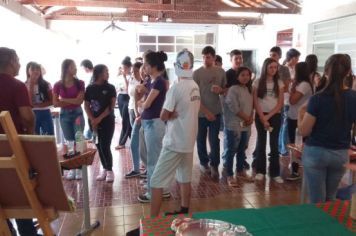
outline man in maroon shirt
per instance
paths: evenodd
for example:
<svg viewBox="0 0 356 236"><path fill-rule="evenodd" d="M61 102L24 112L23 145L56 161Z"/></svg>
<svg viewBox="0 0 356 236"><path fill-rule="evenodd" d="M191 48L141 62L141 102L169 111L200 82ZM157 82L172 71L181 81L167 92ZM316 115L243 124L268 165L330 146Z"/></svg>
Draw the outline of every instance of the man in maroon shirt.
<svg viewBox="0 0 356 236"><path fill-rule="evenodd" d="M19 134L33 134L34 130L35 118L30 104L28 92L24 83L14 78L18 74L20 67L19 59L15 51L15 50L3 47L0 47L0 88L2 88L0 95L0 111L9 111ZM32 219L16 219L18 230L21 236L38 236L37 231L33 224ZM11 223L8 221L10 227L14 236L16 233L12 227ZM0 133L4 133L2 128L0 125Z"/></svg>

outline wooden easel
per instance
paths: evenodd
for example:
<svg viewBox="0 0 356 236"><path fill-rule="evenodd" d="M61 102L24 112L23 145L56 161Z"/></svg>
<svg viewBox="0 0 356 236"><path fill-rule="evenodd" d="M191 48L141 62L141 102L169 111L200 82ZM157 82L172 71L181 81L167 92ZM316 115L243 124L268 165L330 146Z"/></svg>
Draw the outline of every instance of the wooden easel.
<svg viewBox="0 0 356 236"><path fill-rule="evenodd" d="M49 136L23 135L18 135L9 112L4 111L0 113L0 123L6 135L0 135L0 236L11 236L6 220L10 218L17 218L21 219L32 218L37 218L39 225L45 236L53 236L54 233L49 223L58 217L58 211L71 211L61 180L59 164L57 158L55 141L53 137Z"/></svg>

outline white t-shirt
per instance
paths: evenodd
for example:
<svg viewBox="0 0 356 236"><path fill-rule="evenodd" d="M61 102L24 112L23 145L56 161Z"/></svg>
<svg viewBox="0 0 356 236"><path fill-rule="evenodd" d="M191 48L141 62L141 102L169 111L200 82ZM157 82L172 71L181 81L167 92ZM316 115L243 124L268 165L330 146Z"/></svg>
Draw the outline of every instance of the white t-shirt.
<svg viewBox="0 0 356 236"><path fill-rule="evenodd" d="M274 82L267 82L267 91L265 95L262 99L260 98L258 98L258 104L259 104L262 111L262 112L267 113L269 113L277 105L278 101L278 97L276 97L273 89L274 85ZM257 90L260 79L256 79L253 83L253 87ZM284 87L284 83L280 80L278 80L278 84L279 88L280 89ZM280 96L282 96L285 94L281 93Z"/></svg>
<svg viewBox="0 0 356 236"><path fill-rule="evenodd" d="M33 104L36 105L40 104L44 102L43 99L44 99L43 94L39 92L39 87L37 83L33 88L32 101ZM53 106L48 106L46 107L35 107L31 109L33 110L47 110L51 108ZM51 93L52 87L48 82L48 93Z"/></svg>
<svg viewBox="0 0 356 236"><path fill-rule="evenodd" d="M116 88L117 94L128 94L128 91L126 87L125 79L123 75L121 75L117 77ZM131 76L129 75L127 75L126 78L129 82L131 80Z"/></svg>
<svg viewBox="0 0 356 236"><path fill-rule="evenodd" d="M295 104L290 106L288 113L288 116L290 119L297 120L298 116L298 111L300 107L304 104L309 101L309 99L312 95L312 89L309 83L308 83L304 81L302 82L296 86L296 91L300 92L303 95L299 101Z"/></svg>
<svg viewBox="0 0 356 236"><path fill-rule="evenodd" d="M129 103L128 105L128 109L134 109L135 107L135 94L136 86L140 84L140 81L135 80L137 79L132 78L129 80L128 89L128 93L130 97Z"/></svg>
<svg viewBox="0 0 356 236"><path fill-rule="evenodd" d="M171 112L175 111L179 115L174 120L168 120L165 135L163 139L163 147L175 152L188 153L193 152L198 128L198 117L200 106L200 93L198 85L191 79L183 79L175 84L168 90L163 108L164 109Z"/></svg>

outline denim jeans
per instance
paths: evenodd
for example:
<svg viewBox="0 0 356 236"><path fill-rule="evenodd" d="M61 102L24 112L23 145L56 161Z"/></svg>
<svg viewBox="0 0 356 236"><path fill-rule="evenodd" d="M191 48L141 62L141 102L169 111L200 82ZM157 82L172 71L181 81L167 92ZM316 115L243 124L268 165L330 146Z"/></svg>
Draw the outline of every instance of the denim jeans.
<svg viewBox="0 0 356 236"><path fill-rule="evenodd" d="M238 131L225 128L224 131L224 151L222 156L224 169L226 170L227 176L233 176L233 165L234 157L237 152L237 149L239 144L240 134Z"/></svg>
<svg viewBox="0 0 356 236"><path fill-rule="evenodd" d="M155 118L157 119L146 120L142 120L142 125L144 130L145 144L147 151L147 177L148 189L150 189L150 180L153 173L159 157L162 147L163 135L164 137L165 131L165 123L159 118Z"/></svg>
<svg viewBox="0 0 356 236"><path fill-rule="evenodd" d="M277 113L269 119L269 123L273 129L270 133L269 139L270 143L270 156L269 173L270 177L275 177L280 175L279 153L278 150L278 137L280 132L281 118L281 114ZM257 174L266 174L266 148L267 132L264 127L259 118L256 114L255 123L257 131L257 137L256 156L257 154L256 163L256 170Z"/></svg>
<svg viewBox="0 0 356 236"><path fill-rule="evenodd" d="M238 172L242 172L244 169L244 163L247 157L246 156L246 147L247 147L250 135L250 132L248 131L241 131L240 134L240 138L237 149L237 153L236 158L237 156L236 167L236 171Z"/></svg>
<svg viewBox="0 0 356 236"><path fill-rule="evenodd" d="M284 105L281 116L282 116L281 125L278 141L278 147L279 153L283 156L287 156L288 154L288 150L286 146L288 143L288 115L289 105Z"/></svg>
<svg viewBox="0 0 356 236"><path fill-rule="evenodd" d="M74 141L75 140L76 126L75 122L78 117L79 117L80 121L80 128L83 132L85 123L82 109L83 108L79 107L75 109L64 109L62 108L60 112L60 123L63 133L65 139L70 141Z"/></svg>
<svg viewBox="0 0 356 236"><path fill-rule="evenodd" d="M139 167L140 159L140 151L139 153L140 147L140 134L141 122L137 122L135 121L132 128L131 139L130 150L131 148L131 155L132 159L133 169L135 172L139 172L140 170L140 165Z"/></svg>
<svg viewBox="0 0 356 236"><path fill-rule="evenodd" d="M39 135L54 135L54 127L52 118L51 113L49 109L45 109L47 110L35 110L33 111L35 115L36 122L35 123L35 133Z"/></svg>
<svg viewBox="0 0 356 236"><path fill-rule="evenodd" d="M221 116L219 113L214 121L209 121L204 117L199 117L198 124L197 144L197 148L200 164L205 166L209 164L210 160L210 166L218 167L220 163L220 147L219 132L221 121ZM210 154L208 155L206 143L207 135L209 140L210 148ZM208 134L209 131L209 136Z"/></svg>
<svg viewBox="0 0 356 236"><path fill-rule="evenodd" d="M335 200L338 186L345 172L344 164L347 163L349 158L347 149L337 150L327 149L322 147L305 145L303 150L302 161L304 168L304 174L307 183L309 194L310 203L324 202L328 201Z"/></svg>

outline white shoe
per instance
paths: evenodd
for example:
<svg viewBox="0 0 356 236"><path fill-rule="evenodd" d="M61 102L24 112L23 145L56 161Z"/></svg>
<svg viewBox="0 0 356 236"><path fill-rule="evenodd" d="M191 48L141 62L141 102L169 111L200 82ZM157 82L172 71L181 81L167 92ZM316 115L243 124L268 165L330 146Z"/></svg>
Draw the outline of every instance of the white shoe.
<svg viewBox="0 0 356 236"><path fill-rule="evenodd" d="M81 180L82 178L82 170L80 169L76 169L75 172L75 179L77 180Z"/></svg>
<svg viewBox="0 0 356 236"><path fill-rule="evenodd" d="M106 182L110 182L109 183L113 182L115 177L114 176L114 172L112 171L107 171Z"/></svg>
<svg viewBox="0 0 356 236"><path fill-rule="evenodd" d="M96 178L97 181L102 181L106 179L107 174L107 170L102 170L98 176Z"/></svg>
<svg viewBox="0 0 356 236"><path fill-rule="evenodd" d="M258 174L257 175L256 173L255 180L260 181L264 180L265 175L264 175L260 173Z"/></svg>
<svg viewBox="0 0 356 236"><path fill-rule="evenodd" d="M69 170L67 175L66 178L68 180L74 180L75 178L75 176L76 172L75 174L75 169L71 169L73 170Z"/></svg>
<svg viewBox="0 0 356 236"><path fill-rule="evenodd" d="M281 184L284 183L284 180L279 176L275 177L272 179L277 183Z"/></svg>

